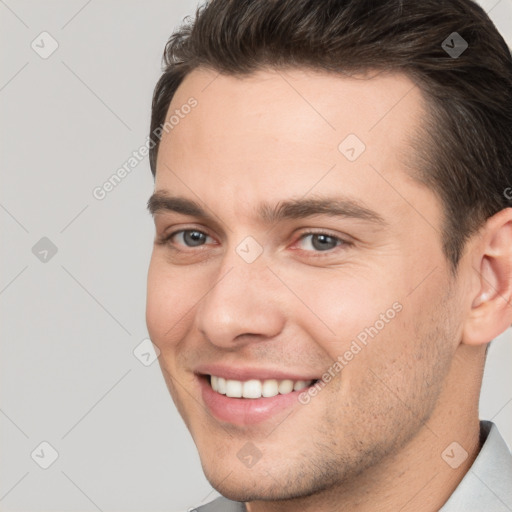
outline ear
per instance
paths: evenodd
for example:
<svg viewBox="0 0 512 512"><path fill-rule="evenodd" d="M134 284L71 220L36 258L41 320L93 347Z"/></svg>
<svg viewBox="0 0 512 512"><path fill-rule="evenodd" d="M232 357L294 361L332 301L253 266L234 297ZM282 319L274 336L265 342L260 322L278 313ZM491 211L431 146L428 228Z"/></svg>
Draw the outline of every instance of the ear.
<svg viewBox="0 0 512 512"><path fill-rule="evenodd" d="M474 246L471 271L474 275L477 285L471 289L471 309L464 325L462 337L462 343L473 346L486 344L507 329L512 324L512 208L505 208L489 218L479 232L480 242Z"/></svg>

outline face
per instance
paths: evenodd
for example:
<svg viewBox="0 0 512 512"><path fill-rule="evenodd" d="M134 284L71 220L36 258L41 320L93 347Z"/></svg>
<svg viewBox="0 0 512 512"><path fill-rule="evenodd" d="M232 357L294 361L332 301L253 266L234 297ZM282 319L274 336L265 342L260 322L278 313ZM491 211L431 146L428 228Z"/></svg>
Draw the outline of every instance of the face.
<svg viewBox="0 0 512 512"><path fill-rule="evenodd" d="M441 206L431 191L410 178L400 156L409 154L408 138L422 122L422 93L404 76L387 74L354 78L302 71L262 71L245 78L223 76L201 68L187 76L172 100L168 114L187 111L163 138L159 150L154 197L151 204L156 226L156 237L148 278L147 324L152 340L161 352L159 360L169 391L197 446L206 476L217 490L233 500L282 499L311 495L348 482L398 453L434 412L461 330L456 287L441 248ZM194 108L182 108L193 99L197 102Z"/></svg>

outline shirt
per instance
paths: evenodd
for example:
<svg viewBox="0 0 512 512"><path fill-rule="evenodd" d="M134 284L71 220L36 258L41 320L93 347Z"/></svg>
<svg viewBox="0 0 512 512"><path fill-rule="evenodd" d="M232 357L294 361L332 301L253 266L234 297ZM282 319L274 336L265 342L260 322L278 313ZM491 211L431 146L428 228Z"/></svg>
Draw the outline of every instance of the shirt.
<svg viewBox="0 0 512 512"><path fill-rule="evenodd" d="M512 455L494 423L487 421L480 421L481 437L484 441L481 450L471 467L448 500L438 512L512 512ZM199 512L246 512L245 503L232 501L220 496L211 502L191 510Z"/></svg>

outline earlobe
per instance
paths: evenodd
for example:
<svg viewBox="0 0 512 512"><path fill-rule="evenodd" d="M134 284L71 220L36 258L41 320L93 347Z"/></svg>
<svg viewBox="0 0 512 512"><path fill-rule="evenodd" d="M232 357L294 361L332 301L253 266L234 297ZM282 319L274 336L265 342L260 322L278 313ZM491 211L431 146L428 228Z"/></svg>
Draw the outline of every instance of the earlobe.
<svg viewBox="0 0 512 512"><path fill-rule="evenodd" d="M486 344L506 330L512 324L512 208L506 208L487 220L480 232L481 243L475 245L475 251L472 270L476 275L478 286L471 291L474 295L471 304L471 310L467 316L463 331L462 342L469 345L479 345Z"/></svg>

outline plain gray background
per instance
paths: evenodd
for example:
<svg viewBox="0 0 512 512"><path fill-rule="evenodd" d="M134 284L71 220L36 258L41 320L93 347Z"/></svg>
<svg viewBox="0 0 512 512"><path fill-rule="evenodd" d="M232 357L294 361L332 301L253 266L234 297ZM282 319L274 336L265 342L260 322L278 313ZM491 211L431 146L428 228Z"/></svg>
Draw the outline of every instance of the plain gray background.
<svg viewBox="0 0 512 512"><path fill-rule="evenodd" d="M93 198L92 189L103 184L147 139L152 91L159 76L163 45L185 15L195 13L195 0L88 0L0 0L2 64L0 71L1 180L0 199L2 273L0 279L2 341L0 357L1 394L0 411L0 511L176 511L210 500L216 495L203 476L195 447L170 399L157 363L146 367L132 352L147 336L145 321L145 283L153 236L153 224L144 207L153 186L147 157L102 201ZM495 421L510 445L512 441L512 334L510 329L491 346L481 400L481 417ZM512 0L480 1L510 45L512 41ZM39 466L51 461L52 451L41 442L50 443L59 456L47 470ZM59 47L47 58L40 57L55 44Z"/></svg>

